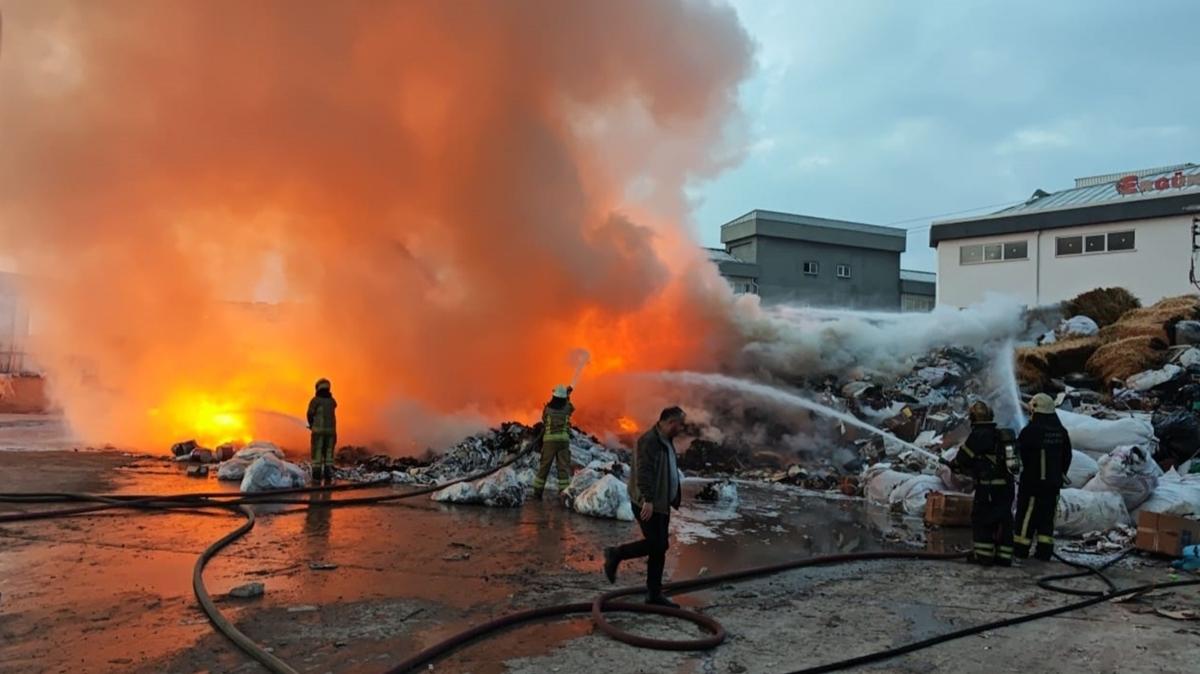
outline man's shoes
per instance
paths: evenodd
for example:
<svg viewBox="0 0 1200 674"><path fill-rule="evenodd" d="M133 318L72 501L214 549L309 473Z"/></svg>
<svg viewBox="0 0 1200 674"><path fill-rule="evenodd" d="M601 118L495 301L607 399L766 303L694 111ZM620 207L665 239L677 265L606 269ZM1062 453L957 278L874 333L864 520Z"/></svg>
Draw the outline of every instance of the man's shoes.
<svg viewBox="0 0 1200 674"><path fill-rule="evenodd" d="M677 609L680 608L679 605L671 601L665 595L660 594L656 595L650 596L646 599L646 604L651 605Z"/></svg>
<svg viewBox="0 0 1200 674"><path fill-rule="evenodd" d="M324 469L323 482L327 484L334 482L334 467L330 465L326 465Z"/></svg>
<svg viewBox="0 0 1200 674"><path fill-rule="evenodd" d="M543 497L543 489L534 489L532 493L532 500L536 500L540 501Z"/></svg>
<svg viewBox="0 0 1200 674"><path fill-rule="evenodd" d="M314 464L312 467L312 479L314 484L319 482L322 478L322 467L318 465Z"/></svg>
<svg viewBox="0 0 1200 674"><path fill-rule="evenodd" d="M617 556L615 548L609 547L604 549L604 564L603 568L606 577L611 584L615 584L617 576L617 572L620 560Z"/></svg>
<svg viewBox="0 0 1200 674"><path fill-rule="evenodd" d="M1013 567L1013 560L1009 558L999 558L995 561L995 565L999 567Z"/></svg>

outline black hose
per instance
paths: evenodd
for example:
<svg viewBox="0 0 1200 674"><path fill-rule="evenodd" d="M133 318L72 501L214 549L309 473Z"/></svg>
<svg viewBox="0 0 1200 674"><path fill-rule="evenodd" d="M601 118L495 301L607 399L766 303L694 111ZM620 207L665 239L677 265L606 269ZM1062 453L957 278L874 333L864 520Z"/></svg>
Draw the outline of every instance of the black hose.
<svg viewBox="0 0 1200 674"><path fill-rule="evenodd" d="M399 494L312 501L287 497L299 493L312 493L367 488L379 483L284 490L247 495L227 492L212 494L184 494L168 496L100 496L81 494L0 494L0 501L25 497L31 502L93 501L96 505L73 509L16 513L0 517L0 522L51 518L111 508L148 509L183 508L195 510L211 508L236 508L247 517L246 522L208 547L197 560L193 573L193 590L213 626L253 658L277 674L293 674L295 670L253 642L222 615L209 596L203 582L203 568L220 550L253 529L255 518L251 505L284 504L329 507L385 503L423 495L466 481L481 479L519 460L529 449L481 473L433 486ZM606 592L591 602L548 606L505 615L456 634L410 657L388 671L392 674L413 671L473 642L512 627L556 617L590 612L598 629L613 638L638 647L669 650L700 650L713 648L723 642L726 630L715 619L692 611L612 600L642 591L639 586ZM1078 610L1120 597L1154 590L1200 585L1200 580L1177 581L1120 589L1102 572L1128 554L1128 550L1097 568L1059 559L1081 571L1039 578L1038 586L1051 591L1089 597L1083 601L1031 614L979 625L897 647L791 672L799 674L836 671L881 661L968 636ZM817 557L758 567L667 584L663 590L675 595L714 585L765 576L804 567L889 559L950 560L964 555L915 552L878 552ZM709 632L709 636L693 640L671 641L633 635L611 625L603 614L614 611L658 614L690 621ZM1055 582L1091 575L1097 576L1110 588L1106 592L1059 587Z"/></svg>

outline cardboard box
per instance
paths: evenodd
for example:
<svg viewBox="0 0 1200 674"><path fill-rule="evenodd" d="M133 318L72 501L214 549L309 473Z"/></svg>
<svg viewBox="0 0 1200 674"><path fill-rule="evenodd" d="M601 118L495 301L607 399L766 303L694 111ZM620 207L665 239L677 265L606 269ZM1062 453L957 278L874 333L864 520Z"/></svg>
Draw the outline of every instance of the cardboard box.
<svg viewBox="0 0 1200 674"><path fill-rule="evenodd" d="M962 494L950 494L938 492L931 492L927 498L924 521L929 524L947 527L959 527L970 526L973 501L973 497Z"/></svg>
<svg viewBox="0 0 1200 674"><path fill-rule="evenodd" d="M1200 544L1200 521L1173 515L1145 512L1141 512L1138 518L1135 548L1147 552L1176 557L1180 556L1182 548L1194 544Z"/></svg>

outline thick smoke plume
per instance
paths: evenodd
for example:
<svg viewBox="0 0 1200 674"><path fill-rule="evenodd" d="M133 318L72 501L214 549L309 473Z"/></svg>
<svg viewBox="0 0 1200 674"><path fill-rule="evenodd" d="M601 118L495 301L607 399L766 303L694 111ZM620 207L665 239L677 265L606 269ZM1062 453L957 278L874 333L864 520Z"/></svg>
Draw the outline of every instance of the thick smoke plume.
<svg viewBox="0 0 1200 674"><path fill-rule="evenodd" d="M593 356L577 396L588 407L587 377L609 372L703 367L727 347L727 293L681 227L685 181L719 170L728 160L737 85L750 69L750 43L730 8L682 0L379 2L47 0L0 2L4 30L0 69L0 239L31 283L40 360L72 424L84 439L155 448L191 434L210 440L259 434L274 416L253 410L299 413L319 375L334 380L344 442L382 441L419 449L443 415L456 426L472 419L529 418L555 384L570 380L569 353L581 347ZM303 437L302 424L284 424L295 438Z"/></svg>

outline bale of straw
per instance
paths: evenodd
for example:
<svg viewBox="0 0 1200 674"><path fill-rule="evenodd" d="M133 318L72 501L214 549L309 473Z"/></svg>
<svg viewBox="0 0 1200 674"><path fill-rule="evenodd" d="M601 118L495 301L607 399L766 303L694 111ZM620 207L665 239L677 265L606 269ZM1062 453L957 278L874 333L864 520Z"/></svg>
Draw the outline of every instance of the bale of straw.
<svg viewBox="0 0 1200 674"><path fill-rule="evenodd" d="M1116 379L1123 380L1142 371L1162 367L1167 355L1167 342L1156 337L1142 335L1119 339L1102 344L1089 358L1086 364L1087 371L1106 382Z"/></svg>
<svg viewBox="0 0 1200 674"><path fill-rule="evenodd" d="M1068 316L1084 315L1091 318L1101 327L1113 324L1127 312L1141 307L1139 300L1125 288L1114 288L1098 288L1081 294L1065 303L1065 308Z"/></svg>
<svg viewBox="0 0 1200 674"><path fill-rule="evenodd" d="M1039 386L1043 386L1052 378L1060 378L1069 374L1084 371L1088 361L1101 344L1099 336L1069 338L1050 344L1034 347L1018 349L1016 353L1017 363L1017 378L1023 383Z"/></svg>
<svg viewBox="0 0 1200 674"><path fill-rule="evenodd" d="M1101 336L1106 342L1137 337L1151 337L1171 344L1174 324L1182 320L1193 320L1200 319L1200 296L1189 295L1165 299L1149 307L1130 310L1115 323L1101 329Z"/></svg>

